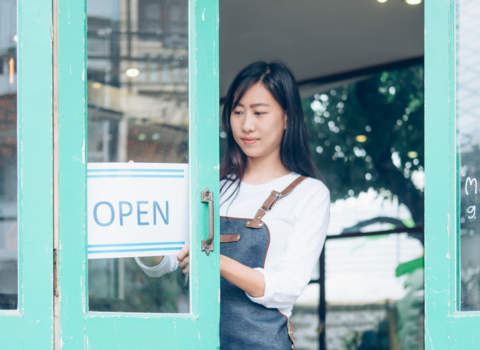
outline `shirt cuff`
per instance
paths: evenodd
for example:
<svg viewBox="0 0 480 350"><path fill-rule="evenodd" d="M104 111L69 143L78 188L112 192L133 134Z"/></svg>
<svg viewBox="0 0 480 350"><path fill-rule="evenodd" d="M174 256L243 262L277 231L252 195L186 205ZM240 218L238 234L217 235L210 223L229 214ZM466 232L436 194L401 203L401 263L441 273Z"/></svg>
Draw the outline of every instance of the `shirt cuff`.
<svg viewBox="0 0 480 350"><path fill-rule="evenodd" d="M147 275L147 276L152 277L159 277L171 271L165 271L168 269L169 261L170 256L164 256L164 257L161 262L157 265L153 266L147 266L142 263L138 257L135 257L135 260L137 263Z"/></svg>
<svg viewBox="0 0 480 350"><path fill-rule="evenodd" d="M254 302L262 305L266 307L268 307L266 304L272 297L275 291L275 282L271 275L262 268L256 268L253 270L256 270L262 273L264 277L265 288L263 296L257 298L253 297L247 293L246 294L249 299Z"/></svg>

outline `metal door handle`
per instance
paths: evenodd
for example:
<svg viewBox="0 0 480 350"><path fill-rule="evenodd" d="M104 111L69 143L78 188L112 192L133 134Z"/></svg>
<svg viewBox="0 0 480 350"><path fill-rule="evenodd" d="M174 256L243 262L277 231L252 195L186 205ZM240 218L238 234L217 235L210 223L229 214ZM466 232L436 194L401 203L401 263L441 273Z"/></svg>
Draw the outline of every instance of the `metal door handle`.
<svg viewBox="0 0 480 350"><path fill-rule="evenodd" d="M214 212L213 193L206 188L205 192L201 191L201 203L208 203L209 215L209 235L207 240L202 240L202 251L205 251L208 256L210 252L214 250L213 242L214 240Z"/></svg>

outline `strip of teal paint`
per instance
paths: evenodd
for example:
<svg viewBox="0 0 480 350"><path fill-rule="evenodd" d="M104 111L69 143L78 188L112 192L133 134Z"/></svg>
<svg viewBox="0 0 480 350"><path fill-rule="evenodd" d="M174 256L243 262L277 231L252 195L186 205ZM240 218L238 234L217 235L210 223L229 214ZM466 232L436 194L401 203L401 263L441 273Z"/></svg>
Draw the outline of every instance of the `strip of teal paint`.
<svg viewBox="0 0 480 350"><path fill-rule="evenodd" d="M17 47L18 93L17 141L18 153L18 228L19 232L18 247L18 277L18 311L0 310L0 348L10 350L25 349L52 350L53 326L53 261L52 238L53 227L52 182L52 61L51 26L52 16L52 2L47 0L18 0L17 7L18 43Z"/></svg>
<svg viewBox="0 0 480 350"><path fill-rule="evenodd" d="M453 297L450 293L448 279L450 272L450 264L447 258L449 251L449 235L455 235L454 231L449 233L450 215L449 203L452 195L449 183L449 170L451 158L451 150L452 142L449 127L450 120L449 105L450 65L449 25L451 25L449 17L450 1L425 0L425 160L425 345L426 349L449 348L448 334L451 330L447 318L449 311L448 300L453 301Z"/></svg>
<svg viewBox="0 0 480 350"><path fill-rule="evenodd" d="M59 182L58 186L59 212L58 220L59 234L58 288L59 300L60 343L63 350L86 348L85 327L84 317L87 311L88 282L86 222L85 220L86 204L87 131L86 114L87 109L86 86L87 75L86 66L86 0L58 0L58 69L57 73L58 85L58 125L59 131L58 140Z"/></svg>

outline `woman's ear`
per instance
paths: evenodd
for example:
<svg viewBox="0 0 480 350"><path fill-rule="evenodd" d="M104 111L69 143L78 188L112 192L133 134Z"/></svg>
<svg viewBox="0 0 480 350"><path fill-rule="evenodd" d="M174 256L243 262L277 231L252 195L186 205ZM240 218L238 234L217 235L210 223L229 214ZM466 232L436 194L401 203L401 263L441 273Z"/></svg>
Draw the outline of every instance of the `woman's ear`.
<svg viewBox="0 0 480 350"><path fill-rule="evenodd" d="M285 131L287 127L287 123L288 117L286 113L285 112L284 119L284 129Z"/></svg>

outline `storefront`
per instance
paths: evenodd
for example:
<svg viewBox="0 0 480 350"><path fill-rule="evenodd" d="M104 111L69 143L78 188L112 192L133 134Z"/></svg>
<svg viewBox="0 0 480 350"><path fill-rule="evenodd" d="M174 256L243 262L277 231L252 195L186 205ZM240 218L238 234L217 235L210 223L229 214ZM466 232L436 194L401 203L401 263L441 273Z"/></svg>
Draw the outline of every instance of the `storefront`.
<svg viewBox="0 0 480 350"><path fill-rule="evenodd" d="M2 175L0 179L0 349L174 349L215 349L219 347L220 284L219 269L219 139L219 1L185 0L158 1L142 0L97 1L1 0L0 5L0 147ZM480 13L480 6L467 0L441 2L430 0L425 1L425 175L425 348L474 349L479 341L476 331L480 316L476 213L478 139L475 135L479 91L476 62L480 57L476 19ZM174 252L187 243L191 245L190 275L187 279L178 271L154 282L146 277L131 257L152 252ZM184 234L153 243L112 238L129 225L148 237L148 228L160 227ZM162 178L165 197L153 198L147 189ZM94 236L99 226L109 232ZM117 197L116 188L122 188L122 197Z"/></svg>

